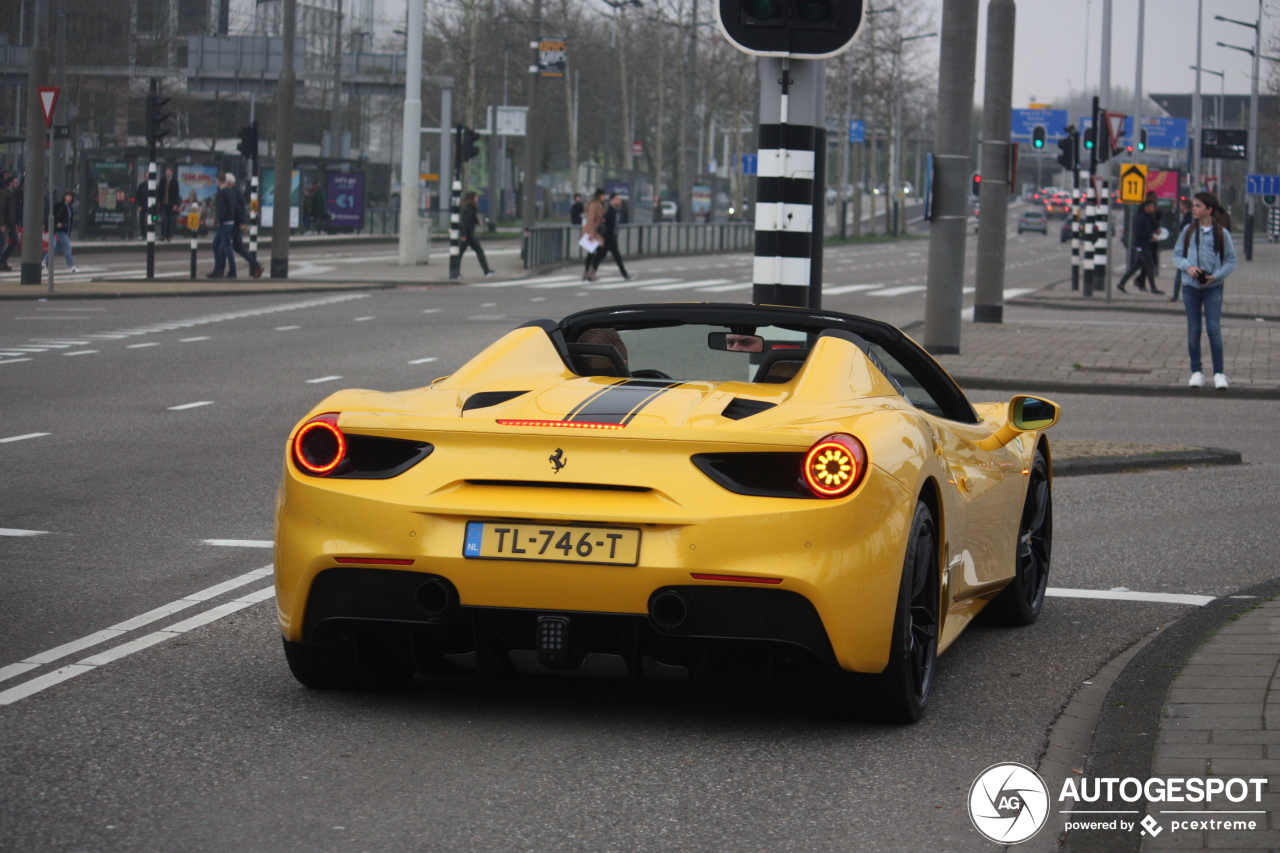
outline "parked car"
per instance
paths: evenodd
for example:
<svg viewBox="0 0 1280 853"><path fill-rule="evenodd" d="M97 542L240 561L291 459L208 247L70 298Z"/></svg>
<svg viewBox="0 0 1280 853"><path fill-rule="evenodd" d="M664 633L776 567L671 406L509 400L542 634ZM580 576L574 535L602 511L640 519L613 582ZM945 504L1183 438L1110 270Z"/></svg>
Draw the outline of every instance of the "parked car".
<svg viewBox="0 0 1280 853"><path fill-rule="evenodd" d="M1044 211L1037 208L1031 208L1022 213L1018 221L1017 231L1020 235L1025 231L1038 231L1043 234L1047 234L1047 217Z"/></svg>

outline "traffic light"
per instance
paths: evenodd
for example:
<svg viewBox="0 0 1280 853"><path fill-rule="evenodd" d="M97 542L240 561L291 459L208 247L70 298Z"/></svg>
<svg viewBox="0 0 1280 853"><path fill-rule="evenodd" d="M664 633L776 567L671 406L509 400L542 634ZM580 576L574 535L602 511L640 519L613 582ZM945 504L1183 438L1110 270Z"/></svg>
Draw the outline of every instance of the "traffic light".
<svg viewBox="0 0 1280 853"><path fill-rule="evenodd" d="M1095 160L1098 164L1107 161L1116 150L1113 146L1117 144L1120 140L1111 140L1109 131L1105 124L1104 124L1098 134L1097 139Z"/></svg>
<svg viewBox="0 0 1280 853"><path fill-rule="evenodd" d="M256 120L240 129L240 141L237 148L241 156L250 159L257 159L258 155L258 123Z"/></svg>
<svg viewBox="0 0 1280 853"><path fill-rule="evenodd" d="M1095 149L1096 132L1094 127L1090 127L1085 129L1083 134L1084 148L1087 151L1091 151Z"/></svg>
<svg viewBox="0 0 1280 853"><path fill-rule="evenodd" d="M1148 130L1144 128L1140 130L1137 148L1139 152L1145 151L1148 144Z"/></svg>
<svg viewBox="0 0 1280 853"><path fill-rule="evenodd" d="M458 128L459 164L464 163L480 154L478 144L480 137L479 133L471 128L459 125Z"/></svg>
<svg viewBox="0 0 1280 853"><path fill-rule="evenodd" d="M801 58L819 58L835 56L847 49L859 33L864 17L862 0L718 0L716 8L718 25L725 36L739 51L758 56L793 56Z"/></svg>
<svg viewBox="0 0 1280 853"><path fill-rule="evenodd" d="M172 114L163 112L163 108L172 99L159 96L157 92L157 81L153 78L150 83L150 89L146 104L147 113L146 118L146 133L148 145L154 147L170 130L163 125L172 117Z"/></svg>
<svg viewBox="0 0 1280 853"><path fill-rule="evenodd" d="M1033 130L1032 139L1032 145L1034 149L1044 149L1047 138L1047 132L1045 127L1041 125L1037 125Z"/></svg>
<svg viewBox="0 0 1280 853"><path fill-rule="evenodd" d="M1061 152L1056 160L1063 168L1070 172L1076 171L1078 167L1078 134L1073 126L1066 129L1066 134L1059 140L1058 145Z"/></svg>
<svg viewBox="0 0 1280 853"><path fill-rule="evenodd" d="M972 184L971 192L975 197L980 195L980 187L982 179L981 175L978 173L974 173L971 180Z"/></svg>

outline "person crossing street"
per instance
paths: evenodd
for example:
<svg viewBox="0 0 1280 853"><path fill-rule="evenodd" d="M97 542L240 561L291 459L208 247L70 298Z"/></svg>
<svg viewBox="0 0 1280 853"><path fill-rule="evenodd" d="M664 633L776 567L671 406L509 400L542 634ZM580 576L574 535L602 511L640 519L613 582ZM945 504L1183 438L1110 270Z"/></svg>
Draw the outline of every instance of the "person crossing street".
<svg viewBox="0 0 1280 853"><path fill-rule="evenodd" d="M489 266L483 249L477 235L479 228L478 196L476 192L470 190L462 198L462 205L459 228L460 238L460 246L458 260L458 268L460 269L462 257L468 247L472 249L480 264L486 278L492 277L495 273Z"/></svg>

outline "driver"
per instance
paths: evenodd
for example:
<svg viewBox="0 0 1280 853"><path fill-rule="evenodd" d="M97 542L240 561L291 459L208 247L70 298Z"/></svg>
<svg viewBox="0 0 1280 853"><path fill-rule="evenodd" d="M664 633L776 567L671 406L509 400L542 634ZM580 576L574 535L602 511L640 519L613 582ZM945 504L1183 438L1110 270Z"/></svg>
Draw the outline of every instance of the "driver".
<svg viewBox="0 0 1280 853"><path fill-rule="evenodd" d="M628 364L628 352L625 344L616 330L608 327L590 328L578 336L577 343L604 345L612 346L618 350L622 357L624 364Z"/></svg>
<svg viewBox="0 0 1280 853"><path fill-rule="evenodd" d="M728 333L725 338L726 348L727 351L756 353L761 351L762 347L761 340L758 336L749 334L744 334Z"/></svg>

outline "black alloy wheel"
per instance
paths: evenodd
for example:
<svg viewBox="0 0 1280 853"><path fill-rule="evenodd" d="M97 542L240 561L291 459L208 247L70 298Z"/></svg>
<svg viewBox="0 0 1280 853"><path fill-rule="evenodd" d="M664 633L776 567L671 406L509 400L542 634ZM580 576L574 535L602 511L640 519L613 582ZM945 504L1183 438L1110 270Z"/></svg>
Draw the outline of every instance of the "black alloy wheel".
<svg viewBox="0 0 1280 853"><path fill-rule="evenodd" d="M841 673L833 689L833 711L840 717L855 717L879 722L908 723L918 721L925 711L935 681L939 627L939 587L937 530L932 511L922 500L916 506L905 556L897 603L888 665L882 673L875 675Z"/></svg>
<svg viewBox="0 0 1280 853"><path fill-rule="evenodd" d="M1037 619L1042 609L1046 591L1051 560L1053 519L1052 510L1052 493L1047 460L1041 450L1037 449L1029 472L1026 497L1019 525L1016 549L1016 573L1014 579L985 610L991 620L999 624L1018 626L1030 625Z"/></svg>

